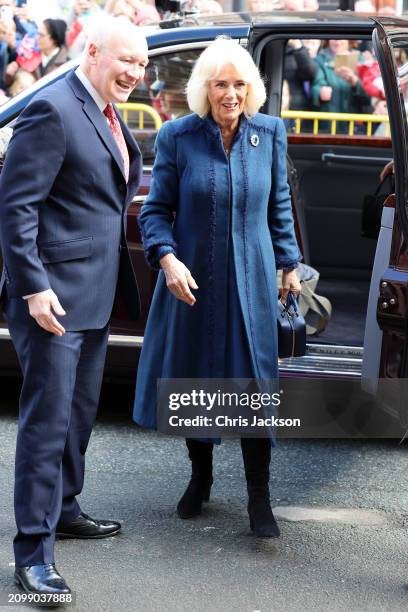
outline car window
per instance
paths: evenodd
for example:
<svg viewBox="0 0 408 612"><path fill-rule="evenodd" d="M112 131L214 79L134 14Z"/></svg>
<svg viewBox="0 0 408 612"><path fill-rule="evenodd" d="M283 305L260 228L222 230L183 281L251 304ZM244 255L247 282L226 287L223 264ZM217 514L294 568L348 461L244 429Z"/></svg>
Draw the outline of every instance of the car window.
<svg viewBox="0 0 408 612"><path fill-rule="evenodd" d="M281 104L281 111L288 133L304 133L359 136L389 136L389 125L383 84L378 63L373 53L371 41L352 39L343 40L301 39L287 40L284 55Z"/></svg>
<svg viewBox="0 0 408 612"><path fill-rule="evenodd" d="M144 162L148 164L154 161L154 143L158 128L165 121L179 117L189 113L185 92L185 88L193 66L202 49L190 49L154 56L150 58L144 81L134 90L127 105L121 105L122 114L126 113L125 120L137 139L142 151Z"/></svg>

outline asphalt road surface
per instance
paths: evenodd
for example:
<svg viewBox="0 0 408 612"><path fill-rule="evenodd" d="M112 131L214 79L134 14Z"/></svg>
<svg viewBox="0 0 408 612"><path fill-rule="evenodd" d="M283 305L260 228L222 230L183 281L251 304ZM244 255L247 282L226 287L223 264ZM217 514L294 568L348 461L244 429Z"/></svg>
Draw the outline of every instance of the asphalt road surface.
<svg viewBox="0 0 408 612"><path fill-rule="evenodd" d="M393 441L292 440L281 442L272 455L271 494L282 532L279 540L257 539L250 533L246 509L245 484L239 442L227 440L215 451L215 480L210 501L201 517L184 522L176 516L175 506L188 480L189 468L183 440L141 430L131 423L132 388L110 387L105 390L100 414L88 450L86 484L80 500L84 511L96 517L118 519L124 524L120 536L98 541L58 541L56 548L57 566L76 595L76 605L66 609L79 611L202 612L337 611L408 611L408 449ZM12 539L15 529L12 508L13 467L17 408L17 385L2 379L0 399L0 589L3 604L7 593L19 593L13 581ZM19 604L6 608L12 611L29 609Z"/></svg>

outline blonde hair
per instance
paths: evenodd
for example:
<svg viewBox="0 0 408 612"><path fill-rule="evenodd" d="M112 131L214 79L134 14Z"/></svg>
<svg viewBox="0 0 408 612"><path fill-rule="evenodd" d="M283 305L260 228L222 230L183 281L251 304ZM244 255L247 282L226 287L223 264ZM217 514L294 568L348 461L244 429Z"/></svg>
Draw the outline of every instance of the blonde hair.
<svg viewBox="0 0 408 612"><path fill-rule="evenodd" d="M244 107L244 113L248 118L256 114L266 99L266 90L258 69L249 53L235 40L225 37L218 37L201 53L194 67L186 87L187 100L190 110L196 113L202 118L206 116L210 109L207 92L208 81L216 78L224 66L231 64L248 86L248 91Z"/></svg>

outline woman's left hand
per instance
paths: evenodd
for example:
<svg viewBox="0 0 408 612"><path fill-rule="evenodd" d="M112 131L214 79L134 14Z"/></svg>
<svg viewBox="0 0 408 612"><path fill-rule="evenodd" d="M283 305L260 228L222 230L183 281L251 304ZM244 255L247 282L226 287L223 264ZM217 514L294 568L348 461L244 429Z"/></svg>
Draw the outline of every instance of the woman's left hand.
<svg viewBox="0 0 408 612"><path fill-rule="evenodd" d="M297 299L301 291L301 284L297 275L296 269L285 272L283 270L282 279L282 283L281 302L286 303L287 296L290 291Z"/></svg>

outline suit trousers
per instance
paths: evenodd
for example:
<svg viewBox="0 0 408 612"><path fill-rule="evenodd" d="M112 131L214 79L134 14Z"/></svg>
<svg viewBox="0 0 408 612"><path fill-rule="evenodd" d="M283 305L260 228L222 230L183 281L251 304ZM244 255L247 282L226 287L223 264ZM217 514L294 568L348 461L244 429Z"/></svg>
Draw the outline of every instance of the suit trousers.
<svg viewBox="0 0 408 612"><path fill-rule="evenodd" d="M109 326L99 330L69 331L59 337L44 330L30 317L24 322L21 317L13 318L13 309L9 304L15 301L10 299L5 308L8 325L24 376L20 400L15 467L15 514L17 529L14 545L16 566L54 563L54 547L56 527L59 520L67 523L81 513L76 497L82 490L84 479L85 455L98 405L109 332Z"/></svg>

